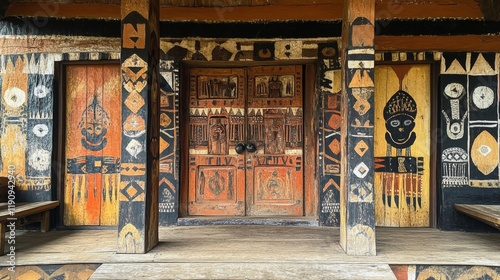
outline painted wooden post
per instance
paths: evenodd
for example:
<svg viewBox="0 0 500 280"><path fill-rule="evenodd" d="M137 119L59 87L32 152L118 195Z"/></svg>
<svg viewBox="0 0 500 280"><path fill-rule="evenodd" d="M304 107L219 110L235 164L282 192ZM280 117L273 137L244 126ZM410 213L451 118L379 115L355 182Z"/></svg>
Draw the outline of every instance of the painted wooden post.
<svg viewBox="0 0 500 280"><path fill-rule="evenodd" d="M158 83L159 71L159 0L146 0L142 1L128 0L121 0L122 24L121 68L122 72L122 127L123 131L119 214L118 237L118 253L145 253L158 244L158 214L159 134L159 87Z"/></svg>
<svg viewBox="0 0 500 280"><path fill-rule="evenodd" d="M342 170L340 220L341 228L340 244L348 255L376 255L375 231L374 190L373 186L374 174L373 142L374 128L374 81L374 22L375 0L345 0L344 5L342 40L342 94L343 98L342 111L343 120L342 127Z"/></svg>

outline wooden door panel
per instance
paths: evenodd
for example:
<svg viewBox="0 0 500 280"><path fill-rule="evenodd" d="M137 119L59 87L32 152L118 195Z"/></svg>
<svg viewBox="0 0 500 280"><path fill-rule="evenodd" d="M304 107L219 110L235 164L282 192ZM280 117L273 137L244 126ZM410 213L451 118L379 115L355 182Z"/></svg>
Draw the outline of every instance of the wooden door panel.
<svg viewBox="0 0 500 280"><path fill-rule="evenodd" d="M251 67L248 72L248 143L254 143L257 148L256 152L247 152L247 215L303 215L303 169L302 165L303 137L302 88L302 66L270 66L268 67Z"/></svg>
<svg viewBox="0 0 500 280"><path fill-rule="evenodd" d="M240 155L235 152L234 147L240 142L245 141L245 118L244 69L190 69L190 103L189 126L189 155L190 159L189 173L188 208L189 215L245 215L245 154Z"/></svg>
<svg viewBox="0 0 500 280"><path fill-rule="evenodd" d="M430 192L430 98L431 78L430 65L380 65L375 68L375 179L375 190L376 226L423 227L429 226Z"/></svg>
<svg viewBox="0 0 500 280"><path fill-rule="evenodd" d="M121 109L115 107L117 100L121 100L120 69L118 65L74 65L66 67L66 148L65 152L66 162L66 175L64 191L64 214L63 221L66 226L79 225L116 225L118 212L117 195L119 180L119 170L121 146Z"/></svg>

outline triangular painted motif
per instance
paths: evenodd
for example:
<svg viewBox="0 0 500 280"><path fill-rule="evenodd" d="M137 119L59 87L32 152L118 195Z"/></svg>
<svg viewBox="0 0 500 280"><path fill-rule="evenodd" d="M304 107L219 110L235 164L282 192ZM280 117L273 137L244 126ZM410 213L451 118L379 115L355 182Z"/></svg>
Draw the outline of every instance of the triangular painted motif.
<svg viewBox="0 0 500 280"><path fill-rule="evenodd" d="M444 63L442 65L442 74L467 74L466 68L467 58L467 54L465 53L444 53L443 56Z"/></svg>
<svg viewBox="0 0 500 280"><path fill-rule="evenodd" d="M490 54L484 53L486 54L477 53L472 53L471 56L471 68L469 72L470 75L495 75L498 73L494 70L495 68L495 55L494 53L492 59ZM488 59L485 58L487 57Z"/></svg>
<svg viewBox="0 0 500 280"><path fill-rule="evenodd" d="M374 83L367 70L357 69L354 74L354 75L349 84L349 88L369 87L374 87Z"/></svg>

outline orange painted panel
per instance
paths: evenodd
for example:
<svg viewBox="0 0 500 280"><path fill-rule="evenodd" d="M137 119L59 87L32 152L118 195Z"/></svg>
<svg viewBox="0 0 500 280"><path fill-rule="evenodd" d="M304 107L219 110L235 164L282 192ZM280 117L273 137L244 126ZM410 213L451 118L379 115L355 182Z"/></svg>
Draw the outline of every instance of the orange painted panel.
<svg viewBox="0 0 500 280"><path fill-rule="evenodd" d="M103 80L102 89L102 106L108 114L110 124L106 126L108 142L102 151L104 169L101 170L101 194L100 205L101 209L100 214L100 225L117 225L118 221L118 193L120 180L120 176L118 168L108 168L108 166L117 167L121 156L121 137L122 133L121 120L122 117L120 104L121 100L121 78L120 74L121 70L118 65L104 65L102 71Z"/></svg>
<svg viewBox="0 0 500 280"><path fill-rule="evenodd" d="M190 73L189 159L188 215L288 215L301 216L304 212L303 165L302 66L281 66L279 67L250 67L246 76L244 69L192 69ZM235 149L238 144L246 147L238 154ZM256 151L252 151L251 144L255 145Z"/></svg>
<svg viewBox="0 0 500 280"><path fill-rule="evenodd" d="M285 215L302 216L304 211L303 160L303 141L302 66L270 66L268 67L253 67L249 69L248 86L248 142L256 146L256 152L247 151L247 157L250 164L247 168L247 215Z"/></svg>
<svg viewBox="0 0 500 280"><path fill-rule="evenodd" d="M119 65L74 65L66 67L66 163L66 182L64 194L64 224L68 226L75 225L116 225L118 205L116 201L119 181L119 166L121 147L121 107L116 105L121 101L120 70Z"/></svg>
<svg viewBox="0 0 500 280"><path fill-rule="evenodd" d="M244 69L192 69L190 73L190 104L189 127L189 174L188 211L189 215L245 215L245 155L236 153L234 147L245 139L245 112Z"/></svg>

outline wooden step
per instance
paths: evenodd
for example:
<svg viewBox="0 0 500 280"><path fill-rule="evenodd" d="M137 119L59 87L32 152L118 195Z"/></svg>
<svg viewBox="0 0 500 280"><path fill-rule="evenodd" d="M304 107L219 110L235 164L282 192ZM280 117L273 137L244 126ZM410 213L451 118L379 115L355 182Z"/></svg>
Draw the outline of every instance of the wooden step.
<svg viewBox="0 0 500 280"><path fill-rule="evenodd" d="M284 226L284 225L291 226L289 225L298 226L318 226L318 220L312 217L277 216L189 216L189 217L178 218L178 225L183 226L217 225L263 225Z"/></svg>
<svg viewBox="0 0 500 280"><path fill-rule="evenodd" d="M397 280L389 265L385 264L337 264L283 263L276 259L276 262L258 263L247 262L243 263L221 263L217 262L195 263L110 263L101 265L90 278L95 280L100 279L274 279L278 280L303 279L338 279Z"/></svg>

